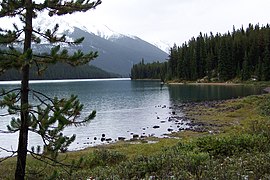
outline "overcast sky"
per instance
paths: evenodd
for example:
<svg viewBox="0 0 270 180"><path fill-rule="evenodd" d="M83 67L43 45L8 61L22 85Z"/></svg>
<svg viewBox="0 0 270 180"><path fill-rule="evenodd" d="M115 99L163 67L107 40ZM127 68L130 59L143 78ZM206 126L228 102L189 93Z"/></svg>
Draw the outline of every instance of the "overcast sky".
<svg viewBox="0 0 270 180"><path fill-rule="evenodd" d="M115 32L137 36L151 43L162 41L168 43L171 47L175 43L180 46L183 43L193 37L197 37L200 32L209 34L211 30L215 35L218 31L222 34L233 30L233 24L237 30L243 26L245 29L249 23L256 24L265 25L270 22L270 0L102 0L102 4L95 9L84 13L78 13L74 15L65 17L75 19L82 24L102 24L107 26ZM42 2L45 0L36 0L36 2Z"/></svg>
<svg viewBox="0 0 270 180"><path fill-rule="evenodd" d="M87 14L80 14L79 18L84 19L85 23L98 21L108 26L113 30L120 33L135 35L150 42L162 40L171 44L175 43L181 45L184 41L188 41L193 36L197 36L199 32L208 33L211 31L215 34L217 32L221 32L222 34L228 31L232 31L233 25L238 29L242 26L247 27L249 23L256 24L265 25L270 22L270 0L102 0L103 3L94 10L86 13Z"/></svg>

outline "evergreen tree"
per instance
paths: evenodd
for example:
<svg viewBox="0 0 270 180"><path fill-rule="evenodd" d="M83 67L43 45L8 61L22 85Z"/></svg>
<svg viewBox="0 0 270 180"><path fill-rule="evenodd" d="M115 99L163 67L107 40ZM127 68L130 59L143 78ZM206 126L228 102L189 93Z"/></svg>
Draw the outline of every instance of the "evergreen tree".
<svg viewBox="0 0 270 180"><path fill-rule="evenodd" d="M259 62L256 67L255 71L255 75L256 75L258 81L261 81L263 79L262 76L262 63L261 58L259 58Z"/></svg>
<svg viewBox="0 0 270 180"><path fill-rule="evenodd" d="M225 39L224 38L221 42L219 55L218 68L219 75L219 79L223 81L226 81L230 79L230 74L231 68L229 62L229 50Z"/></svg>
<svg viewBox="0 0 270 180"><path fill-rule="evenodd" d="M270 79L270 55L269 50L267 45L265 48L265 51L263 57L263 73L262 77L263 75L263 80L265 81L269 81Z"/></svg>
<svg viewBox="0 0 270 180"><path fill-rule="evenodd" d="M179 48L175 43L171 49L168 61L168 70L166 75L167 79L192 80L196 80L202 78L206 75L210 78L218 78L222 81L226 81L238 77L244 80L248 80L253 75L257 76L259 80L269 80L270 78L269 71L270 73L269 50L269 46L270 28L268 24L266 26L260 27L256 24L255 28L250 24L246 31L243 28L236 30L234 26L232 34L229 32L223 35L218 32L215 36L210 32L210 36L201 34L196 38L192 37L187 43L183 43ZM153 67L150 71L155 71ZM149 65L147 66L151 67L153 66Z"/></svg>
<svg viewBox="0 0 270 180"><path fill-rule="evenodd" d="M37 3L31 0L1 0L0 18L5 17L19 17L24 26L21 30L15 23L13 30L0 29L0 44L9 47L0 49L0 72L4 72L9 69L15 68L21 71L21 87L10 91L1 90L0 96L3 97L0 103L0 107L8 109L8 114L14 116L11 121L7 131L11 133L19 132L18 150L14 151L8 151L17 156L17 164L15 174L15 179L24 179L27 153L29 153L36 158L51 160L57 163L57 156L59 151L65 151L69 145L75 138L75 134L71 137L64 136L62 132L65 127L73 124L77 125L88 122L95 117L95 110L89 116L82 120L77 120L83 107L78 100L76 96L72 96L66 99L51 98L40 92L30 89L29 84L29 68L35 65L37 69L37 73L41 73L47 68L48 64L54 64L57 62L67 63L73 66L84 64L97 57L97 53L90 52L89 54L85 54L80 51L75 52L72 56L66 49L60 50L60 45L56 45L52 48L50 53L36 54L32 51L32 43L40 43L42 38L46 40L50 43L66 43L75 45L81 43L83 38L78 39L73 42L67 42L65 35L61 36L57 36L58 24L55 25L54 29L49 29L43 32L39 29L35 29L32 24L33 19L37 17L41 11L47 11L49 16L59 16L67 14L71 14L77 12L84 12L94 8L100 4L100 0L91 2L83 0L72 1L74 0L53 0L55 1L47 0L41 3ZM40 153L40 147L34 148L30 150L27 149L29 130L41 136L44 143L44 153ZM33 97L40 102L37 104L31 104L29 100L30 92ZM23 51L14 48L14 44L23 44ZM18 113L19 117L15 118Z"/></svg>
<svg viewBox="0 0 270 180"><path fill-rule="evenodd" d="M178 48L176 44L174 44L174 46L170 49L169 62L169 68L168 66L170 74L169 76L172 78L172 77L176 77L177 76L177 72L178 56Z"/></svg>
<svg viewBox="0 0 270 180"><path fill-rule="evenodd" d="M250 77L250 64L249 62L247 53L245 53L245 55L242 67L242 74L241 79L245 81L249 79Z"/></svg>

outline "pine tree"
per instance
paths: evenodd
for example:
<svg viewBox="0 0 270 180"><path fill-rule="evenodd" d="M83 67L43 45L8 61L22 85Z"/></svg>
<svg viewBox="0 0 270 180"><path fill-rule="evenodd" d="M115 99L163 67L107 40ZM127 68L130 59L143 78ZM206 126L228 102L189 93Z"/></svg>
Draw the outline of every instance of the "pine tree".
<svg viewBox="0 0 270 180"><path fill-rule="evenodd" d="M172 74L168 75L172 78L175 78L177 76L177 72L178 56L178 48L176 44L174 44L174 46L170 49L169 62L169 72Z"/></svg>
<svg viewBox="0 0 270 180"><path fill-rule="evenodd" d="M219 75L219 79L223 81L225 81L229 79L229 73L230 69L228 67L228 48L225 40L224 38L221 42L219 54L218 69Z"/></svg>
<svg viewBox="0 0 270 180"><path fill-rule="evenodd" d="M263 74L262 76L264 81L269 81L270 79L270 55L269 50L267 45L266 45L264 54L263 55Z"/></svg>
<svg viewBox="0 0 270 180"><path fill-rule="evenodd" d="M261 81L262 79L262 62L260 57L259 60L259 61L257 65L255 70L255 74L257 78L258 81Z"/></svg>
<svg viewBox="0 0 270 180"><path fill-rule="evenodd" d="M245 53L244 59L242 67L242 74L241 79L245 81L249 79L251 76L250 68L250 64L249 62L247 53Z"/></svg>
<svg viewBox="0 0 270 180"><path fill-rule="evenodd" d="M71 14L77 12L83 12L92 9L101 4L101 0L93 1L93 2L82 0L72 1L74 0L46 0L41 3L37 3L30 0L1 0L0 18L7 17L19 17L24 26L21 30L15 23L13 30L0 29L0 44L8 47L0 49L0 72L3 73L7 70L15 68L21 71L21 87L10 91L1 90L0 96L3 97L0 103L0 107L8 109L8 114L14 116L11 121L7 132L12 133L19 132L18 150L14 151L8 151L17 156L17 163L15 175L15 179L24 179L27 153L29 153L36 158L41 158L54 161L57 164L57 156L59 151L65 151L69 144L75 140L75 134L71 137L64 136L62 132L65 127L73 124L78 125L88 122L95 117L95 110L89 116L82 120L77 120L83 107L78 100L76 95L66 99L51 98L40 92L30 89L29 84L29 67L36 66L38 70L37 73L41 74L46 69L49 64L54 64L58 62L67 63L73 66L84 64L97 57L97 53L91 52L87 54L78 51L71 55L66 49L61 50L60 45L56 45L52 48L50 53L46 53L38 54L32 51L32 43L41 43L41 39L44 39L50 43L55 44L67 43L71 45L75 45L82 42L83 38L78 39L73 42L67 42L66 35L56 36L59 25L55 25L54 29L49 29L44 32L34 28L32 24L33 19L37 17L41 11L47 11L50 17L59 16L67 14ZM44 143L44 153L40 153L40 147L33 148L30 150L27 149L29 130L41 136ZM40 102L35 105L29 102L29 93ZM14 44L23 44L23 51L14 48ZM18 113L19 117L15 118ZM48 154L51 156L46 156Z"/></svg>

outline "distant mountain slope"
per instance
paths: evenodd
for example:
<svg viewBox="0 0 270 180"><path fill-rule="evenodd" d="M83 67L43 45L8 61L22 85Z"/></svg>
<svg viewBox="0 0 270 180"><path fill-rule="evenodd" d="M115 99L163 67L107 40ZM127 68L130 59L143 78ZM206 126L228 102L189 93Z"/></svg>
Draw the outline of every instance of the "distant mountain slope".
<svg viewBox="0 0 270 180"><path fill-rule="evenodd" d="M48 80L53 79L86 79L103 78L107 78L120 77L120 75L115 74L107 72L101 69L91 65L86 65L74 67L71 66L66 64L59 64L61 63L50 66L41 77L37 75L35 70L33 68L30 72L30 79L35 80L39 80L44 79ZM19 71L15 70L9 70L0 76L0 80L19 80L20 76Z"/></svg>
<svg viewBox="0 0 270 180"><path fill-rule="evenodd" d="M92 65L94 65L106 71L122 75L123 76L129 76L133 64L136 64L142 60L142 57L146 63L151 62L158 61L162 62L168 58L168 54L160 49L156 46L139 38L135 36L118 33L112 30L106 25L94 24L88 23L82 24L71 18L61 17L56 17L52 18L42 13L33 22L33 26L43 32L49 29L54 29L55 24L59 24L59 29L57 33L59 35L64 33L69 41L75 40L80 37L85 37L85 39L81 45L77 46L70 46L72 47L64 46L71 52L77 49L81 49L85 52L89 52L89 50L98 51L99 57L89 63ZM52 46L43 39L40 44L33 45L32 47L36 52L40 52L49 51ZM5 23L6 27L12 26L12 22L10 25L6 24ZM22 45L18 45L16 48L22 48ZM22 23L16 22L20 25Z"/></svg>
<svg viewBox="0 0 270 180"><path fill-rule="evenodd" d="M74 32L68 35L73 38L86 37L82 44L83 45L76 48L81 49L86 52L90 49L94 51L98 51L99 57L95 60L90 63L94 65L107 71L112 72L126 76L130 74L131 67L141 61L142 57L146 62L152 62L158 60L162 62L169 56L167 54L155 46L137 37L121 36L116 37L118 38L112 37L108 39L105 39L94 34L82 30L78 28L75 28Z"/></svg>

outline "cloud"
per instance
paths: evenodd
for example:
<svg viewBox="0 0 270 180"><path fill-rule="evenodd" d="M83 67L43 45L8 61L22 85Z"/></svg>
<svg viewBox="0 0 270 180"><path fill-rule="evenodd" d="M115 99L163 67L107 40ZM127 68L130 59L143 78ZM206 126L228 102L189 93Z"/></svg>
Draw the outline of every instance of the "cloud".
<svg viewBox="0 0 270 180"><path fill-rule="evenodd" d="M102 4L95 9L85 13L77 13L71 16L67 16L67 18L73 18L86 25L89 24L105 24L113 30L120 33L135 35L145 40L150 42L162 40L171 44L176 43L180 45L185 41L187 41L193 36L197 36L200 32L205 33L209 33L211 30L214 34L218 32L223 33L232 30L233 24L237 29L242 26L247 27L249 23L256 24L258 23L266 25L269 21L270 13L270 5L269 0L214 0L138 0L103 0Z"/></svg>

